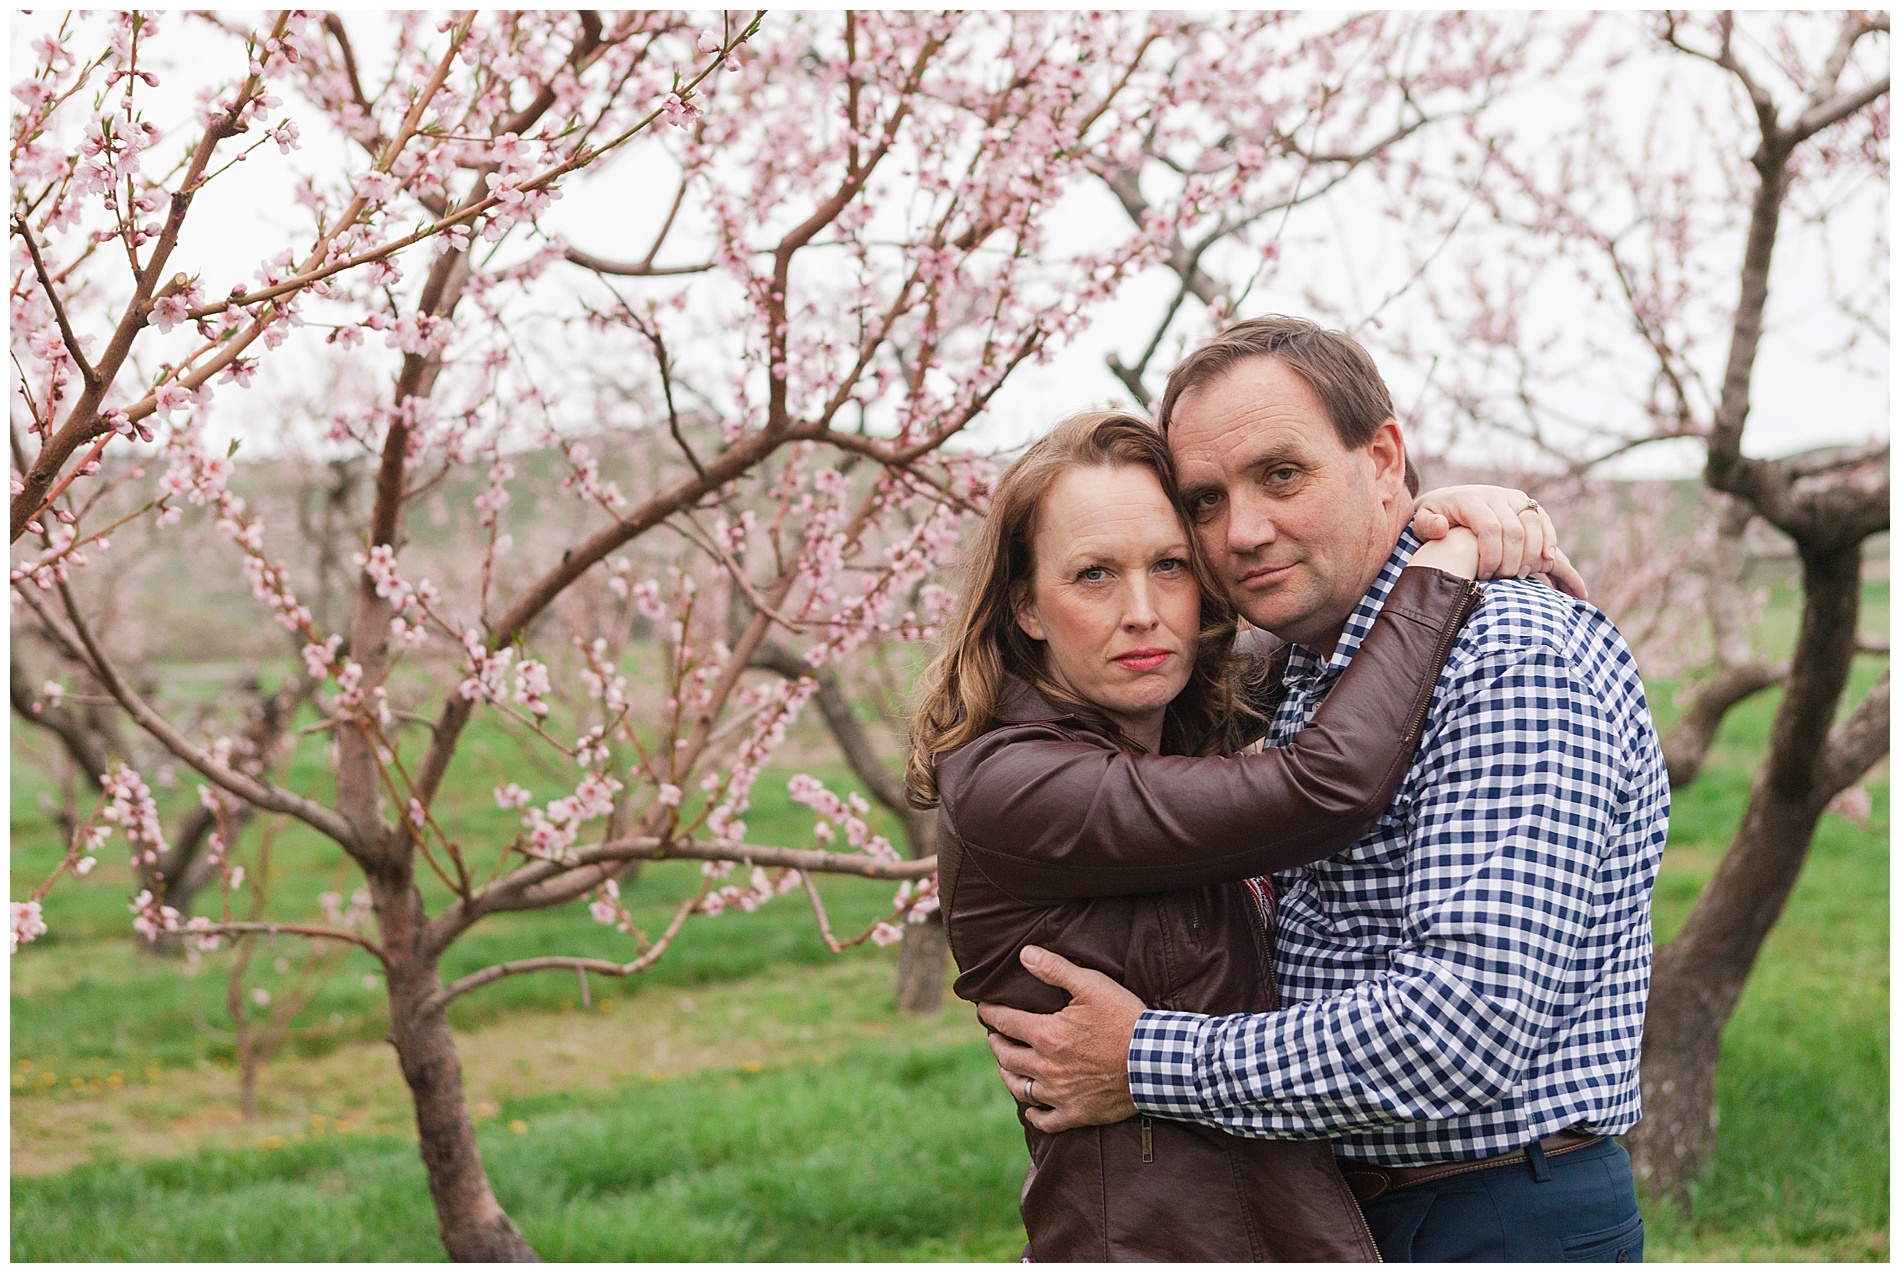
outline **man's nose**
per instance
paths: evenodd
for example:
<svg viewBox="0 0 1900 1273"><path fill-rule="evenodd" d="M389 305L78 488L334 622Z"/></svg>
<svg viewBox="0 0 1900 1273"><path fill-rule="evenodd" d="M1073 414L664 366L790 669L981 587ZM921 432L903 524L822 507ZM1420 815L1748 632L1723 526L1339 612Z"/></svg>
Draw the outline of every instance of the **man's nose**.
<svg viewBox="0 0 1900 1273"><path fill-rule="evenodd" d="M1242 494L1230 498L1228 514L1225 527L1227 551L1234 556L1248 556L1273 543L1278 536L1270 507L1266 501L1254 496Z"/></svg>

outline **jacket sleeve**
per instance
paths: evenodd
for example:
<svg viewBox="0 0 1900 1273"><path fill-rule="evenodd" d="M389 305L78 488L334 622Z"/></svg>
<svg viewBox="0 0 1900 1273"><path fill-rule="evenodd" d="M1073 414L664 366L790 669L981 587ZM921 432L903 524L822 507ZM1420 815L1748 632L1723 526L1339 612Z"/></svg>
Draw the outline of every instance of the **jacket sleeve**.
<svg viewBox="0 0 1900 1273"><path fill-rule="evenodd" d="M943 759L938 785L967 859L999 887L1029 903L1159 891L1236 881L1317 861L1345 848L1372 826L1395 795L1418 745L1419 729L1453 640L1481 596L1473 582L1423 566L1405 569L1371 630L1314 719L1286 746L1248 755L1193 758L1133 753L1073 739L1052 728L1028 725L994 731Z"/></svg>

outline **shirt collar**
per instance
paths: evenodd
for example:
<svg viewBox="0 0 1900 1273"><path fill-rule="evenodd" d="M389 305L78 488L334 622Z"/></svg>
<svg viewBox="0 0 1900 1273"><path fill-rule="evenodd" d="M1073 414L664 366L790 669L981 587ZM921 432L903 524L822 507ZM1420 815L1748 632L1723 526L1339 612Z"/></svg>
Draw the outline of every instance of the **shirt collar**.
<svg viewBox="0 0 1900 1273"><path fill-rule="evenodd" d="M1408 525L1379 573L1348 619L1329 659L1322 662L1317 652L1310 647L1297 643L1290 644L1288 662L1284 679L1289 685L1340 672L1348 665L1372 626L1401 573L1423 542Z"/></svg>

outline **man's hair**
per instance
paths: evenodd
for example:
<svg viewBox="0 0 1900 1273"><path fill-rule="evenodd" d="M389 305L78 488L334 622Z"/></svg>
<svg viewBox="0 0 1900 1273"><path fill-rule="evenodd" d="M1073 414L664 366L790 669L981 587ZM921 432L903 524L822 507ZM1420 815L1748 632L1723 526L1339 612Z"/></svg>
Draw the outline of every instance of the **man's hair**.
<svg viewBox="0 0 1900 1273"><path fill-rule="evenodd" d="M1299 375L1320 399L1342 445L1350 450L1369 446L1383 421L1394 417L1391 394L1368 352L1346 332L1329 330L1309 320L1283 315L1270 315L1233 324L1193 351L1170 372L1157 414L1157 425L1166 435L1176 406L1182 395L1206 386L1249 358L1263 357L1277 360ZM1406 480L1412 494L1418 494L1419 478L1408 454L1406 460Z"/></svg>

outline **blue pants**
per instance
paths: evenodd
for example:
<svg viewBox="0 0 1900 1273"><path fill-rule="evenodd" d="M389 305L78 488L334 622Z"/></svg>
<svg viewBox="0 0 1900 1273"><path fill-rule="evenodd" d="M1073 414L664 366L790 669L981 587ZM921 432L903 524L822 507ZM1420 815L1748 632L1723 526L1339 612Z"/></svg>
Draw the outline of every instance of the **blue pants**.
<svg viewBox="0 0 1900 1273"><path fill-rule="evenodd" d="M1643 1231L1628 1154L1616 1141L1606 1140L1548 1158L1534 1151L1530 1162L1501 1165L1395 1191L1365 1203L1363 1210L1381 1254L1387 1262L1642 1262Z"/></svg>

